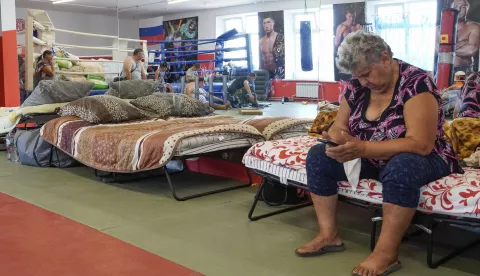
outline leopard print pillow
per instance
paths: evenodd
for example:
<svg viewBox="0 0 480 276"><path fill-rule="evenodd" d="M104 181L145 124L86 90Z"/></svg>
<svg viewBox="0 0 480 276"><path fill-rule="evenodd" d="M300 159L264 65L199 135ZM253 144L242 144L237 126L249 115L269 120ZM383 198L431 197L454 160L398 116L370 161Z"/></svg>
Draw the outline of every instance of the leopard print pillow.
<svg viewBox="0 0 480 276"><path fill-rule="evenodd" d="M157 93L152 95L139 98L130 103L135 106L150 116L163 118L172 116L179 117L197 117L206 116L214 112L214 109L210 108L209 105L197 100L182 94L163 94Z"/></svg>
<svg viewBox="0 0 480 276"><path fill-rule="evenodd" d="M109 89L106 94L124 99L136 99L140 97L151 95L159 88L160 82L151 80L125 80L127 81L112 82Z"/></svg>
<svg viewBox="0 0 480 276"><path fill-rule="evenodd" d="M163 118L171 116L179 116L179 111L178 113L179 107L175 108L175 104L179 101L178 95L172 94L157 94L141 97L137 99L130 102L133 106L138 108L147 114L151 117L158 117Z"/></svg>
<svg viewBox="0 0 480 276"><path fill-rule="evenodd" d="M324 131L328 131L328 130L335 120L338 112L338 110L334 110L336 111L321 111L318 113L316 118L312 126L308 131L309 136L321 136L322 132Z"/></svg>
<svg viewBox="0 0 480 276"><path fill-rule="evenodd" d="M90 123L115 123L139 119L147 117L145 113L138 109L134 106L116 97L105 95L101 95L99 96L93 96L80 99L70 103L61 108L58 113L61 116L76 116Z"/></svg>

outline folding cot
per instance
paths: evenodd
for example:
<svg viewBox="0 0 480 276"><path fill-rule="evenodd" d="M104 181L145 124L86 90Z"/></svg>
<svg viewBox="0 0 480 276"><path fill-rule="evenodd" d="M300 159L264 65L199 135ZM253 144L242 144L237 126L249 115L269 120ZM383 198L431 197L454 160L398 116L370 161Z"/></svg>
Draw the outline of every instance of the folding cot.
<svg viewBox="0 0 480 276"><path fill-rule="evenodd" d="M476 230L480 229L480 169L465 169L465 174L453 174L424 186L421 190L421 195L417 213L413 222L420 230L428 234L427 262L430 268L435 268L475 246L480 244L480 239L456 250L437 261L433 261L433 251L435 228L440 224L448 224ZM257 216L253 215L266 182L270 181L279 185L296 187L308 191L306 170L305 168L307 155L310 148L318 143L316 138L308 136L300 136L288 139L263 142L253 146L248 150L243 159L245 166L252 169L257 174L263 177L263 182L258 190L248 215L249 219L253 221L311 205L311 201ZM361 180L354 192L349 183L339 182L339 200L369 209L372 213L371 248L375 247L378 222L382 220L381 208L382 198L382 184L374 180Z"/></svg>

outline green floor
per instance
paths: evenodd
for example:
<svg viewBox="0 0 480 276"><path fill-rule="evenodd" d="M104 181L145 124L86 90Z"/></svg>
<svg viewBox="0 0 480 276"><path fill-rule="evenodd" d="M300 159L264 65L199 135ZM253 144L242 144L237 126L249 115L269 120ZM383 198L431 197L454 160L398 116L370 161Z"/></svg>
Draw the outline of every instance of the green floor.
<svg viewBox="0 0 480 276"><path fill-rule="evenodd" d="M251 223L246 217L255 192L255 188L247 188L183 202L172 200L165 178L159 178L114 185L97 182L91 169L80 167L69 169L46 169L27 167L7 162L5 153L0 153L0 191L65 216L210 276L245 276L350 275L351 269L369 254L369 213L357 207L341 204L339 213L340 229L348 250L343 253L315 258L304 259L294 256L294 249L314 237L317 229L313 210L311 207ZM406 268L394 275L480 275L480 250L470 252L464 257L455 259L437 270L428 269L426 265L426 252L423 239L418 240L402 245L401 259ZM234 182L197 174L183 173L172 177L183 188L182 193L231 184ZM272 107L264 109L264 116L315 117L316 105L287 104L274 103ZM472 235L462 230L446 227L438 237L443 240L439 253L444 253L445 248L451 248ZM237 111L219 112L219 114L238 115Z"/></svg>
<svg viewBox="0 0 480 276"><path fill-rule="evenodd" d="M111 185L95 181L92 170L82 167L67 169L46 169L27 167L7 162L5 154L0 152L0 191L60 214L198 271L210 276L261 275L349 275L350 270L369 253L368 244L368 213L362 209L341 203L340 220L341 233L349 250L343 253L316 258L302 259L294 255L294 249L314 236L316 231L313 209L307 208L255 222L248 221L247 215L255 190L249 188L182 202L177 202L171 198L164 178L158 178L119 185ZM419 240L402 246L401 259L406 267L396 275L479 275L478 251L473 254L476 258L468 256L454 260L437 270L427 269L425 262L425 250ZM179 192L189 192L219 185L228 185L229 181L188 173L175 175L173 179L185 188ZM454 236L465 236L463 230L453 229ZM448 233L449 240L444 243L457 243Z"/></svg>

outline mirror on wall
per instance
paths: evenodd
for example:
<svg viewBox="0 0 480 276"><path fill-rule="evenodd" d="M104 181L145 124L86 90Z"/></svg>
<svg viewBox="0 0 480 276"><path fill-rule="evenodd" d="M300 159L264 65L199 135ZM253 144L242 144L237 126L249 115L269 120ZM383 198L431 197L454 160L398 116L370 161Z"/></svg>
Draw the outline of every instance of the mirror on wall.
<svg viewBox="0 0 480 276"><path fill-rule="evenodd" d="M72 81L89 81L94 83L94 91L108 88L107 83L113 79L118 73L118 64L113 63L114 42L117 38L119 33L117 10L117 0L96 2L88 0L74 1L41 2L26 0L17 2L16 8L17 26L17 51L23 58L25 62L25 75L23 81L22 102L41 80L56 79Z"/></svg>

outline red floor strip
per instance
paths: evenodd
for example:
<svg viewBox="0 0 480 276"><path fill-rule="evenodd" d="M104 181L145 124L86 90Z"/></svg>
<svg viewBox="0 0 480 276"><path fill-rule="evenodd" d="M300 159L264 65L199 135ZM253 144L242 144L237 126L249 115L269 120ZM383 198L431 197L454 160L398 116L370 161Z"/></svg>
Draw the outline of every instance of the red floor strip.
<svg viewBox="0 0 480 276"><path fill-rule="evenodd" d="M109 275L122 276L148 276L152 275L165 276L196 276L201 274L105 234L101 232L54 213L4 194L0 193L0 275L17 276L66 276L105 276Z"/></svg>

